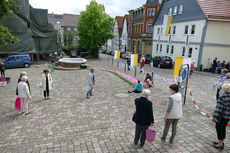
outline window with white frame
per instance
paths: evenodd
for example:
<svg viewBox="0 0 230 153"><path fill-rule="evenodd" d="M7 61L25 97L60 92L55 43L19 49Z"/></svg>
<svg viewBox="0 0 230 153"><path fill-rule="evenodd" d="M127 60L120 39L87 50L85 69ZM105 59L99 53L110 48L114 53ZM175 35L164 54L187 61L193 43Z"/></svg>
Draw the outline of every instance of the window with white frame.
<svg viewBox="0 0 230 153"><path fill-rule="evenodd" d="M71 28L69 27L68 26L67 31L71 31Z"/></svg>
<svg viewBox="0 0 230 153"><path fill-rule="evenodd" d="M153 8L152 11L152 16L155 16L155 8Z"/></svg>
<svg viewBox="0 0 230 153"><path fill-rule="evenodd" d="M148 16L151 16L151 9L148 9Z"/></svg>
<svg viewBox="0 0 230 153"><path fill-rule="evenodd" d="M173 10L173 15L177 15L178 7L179 6L175 6Z"/></svg>
<svg viewBox="0 0 230 153"><path fill-rule="evenodd" d="M192 57L193 49L194 48L189 48L189 50L188 57L191 58Z"/></svg>
<svg viewBox="0 0 230 153"><path fill-rule="evenodd" d="M164 34L163 33L163 28L161 26L160 35Z"/></svg>
<svg viewBox="0 0 230 153"><path fill-rule="evenodd" d="M168 11L168 15L172 15L172 8L169 8Z"/></svg>
<svg viewBox="0 0 230 153"><path fill-rule="evenodd" d="M183 5L179 5L179 7L178 14L182 14L183 12Z"/></svg>
<svg viewBox="0 0 230 153"><path fill-rule="evenodd" d="M157 28L157 33L159 36L160 32L160 28Z"/></svg>
<svg viewBox="0 0 230 153"><path fill-rule="evenodd" d="M169 45L167 45L166 53L168 54L169 52Z"/></svg>
<svg viewBox="0 0 230 153"><path fill-rule="evenodd" d="M184 46L182 49L182 57L186 56L185 55L186 49Z"/></svg>
<svg viewBox="0 0 230 153"><path fill-rule="evenodd" d="M170 25L168 34L171 34L171 27Z"/></svg>
<svg viewBox="0 0 230 153"><path fill-rule="evenodd" d="M159 44L157 44L156 48L156 52L158 52Z"/></svg>
<svg viewBox="0 0 230 153"><path fill-rule="evenodd" d="M74 31L77 32L77 28L74 28Z"/></svg>
<svg viewBox="0 0 230 153"><path fill-rule="evenodd" d="M174 46L171 46L171 54L174 54Z"/></svg>
<svg viewBox="0 0 230 153"><path fill-rule="evenodd" d="M176 33L176 26L173 26L173 29L172 34L175 35Z"/></svg>
<svg viewBox="0 0 230 153"><path fill-rule="evenodd" d="M189 26L187 25L185 25L185 29L184 34L188 34L189 28Z"/></svg>
<svg viewBox="0 0 230 153"><path fill-rule="evenodd" d="M162 44L160 44L160 54L162 51Z"/></svg>
<svg viewBox="0 0 230 153"><path fill-rule="evenodd" d="M194 35L195 33L195 27L197 26L193 25L192 24L191 31L191 35Z"/></svg>

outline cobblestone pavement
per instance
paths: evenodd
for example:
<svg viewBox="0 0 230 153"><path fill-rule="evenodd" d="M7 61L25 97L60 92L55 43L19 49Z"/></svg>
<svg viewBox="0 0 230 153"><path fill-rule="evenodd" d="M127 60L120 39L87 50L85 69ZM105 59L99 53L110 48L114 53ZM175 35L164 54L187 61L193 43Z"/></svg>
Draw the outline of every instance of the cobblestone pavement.
<svg viewBox="0 0 230 153"><path fill-rule="evenodd" d="M179 121L177 137L174 144L169 144L167 140L164 144L160 140L164 124L163 119L166 105L169 94L167 85L159 81L155 81L152 89L151 100L153 102L155 121L154 128L157 132L155 143L148 143L141 149L135 149L132 145L134 134L135 125L131 120L133 114L135 110L134 99L141 95L133 94L129 94L128 97L117 97L125 95L127 91L132 89L129 85L115 76L113 77L100 71L96 71L96 85L93 92L94 96L89 100L86 99L87 82L88 70L64 71L55 70L52 74L54 81L50 100L45 101L42 96L42 92L39 87L39 83L42 70L47 67L44 64L40 65L33 65L27 69L13 69L7 70L7 75L11 77L11 83L5 87L0 87L0 153L10 152L21 153L34 152L38 153L49 152L60 153L73 152L94 153L115 152L122 153L151 152L190 153L204 153L220 152L212 147L212 141L216 140L215 124L208 119L200 115L193 105L189 96L186 104L184 107L184 117ZM189 81L195 97L198 104L203 111L211 114L215 106L215 93L212 89L211 85L216 81L217 75L212 75L208 76L195 73ZM30 103L30 110L31 114L27 116L22 116L14 110L14 104L16 84L20 71L27 71L31 85L33 99ZM101 60L90 60L89 64L94 67L114 69L124 72L124 68L121 63L119 68L111 64L111 58L108 63L108 56L102 56ZM152 68L154 69L146 68L147 71L152 71L171 79L172 70ZM230 132L228 127L224 152L230 152ZM145 76L138 73L137 78L143 80ZM127 73L132 76L135 74L133 70Z"/></svg>

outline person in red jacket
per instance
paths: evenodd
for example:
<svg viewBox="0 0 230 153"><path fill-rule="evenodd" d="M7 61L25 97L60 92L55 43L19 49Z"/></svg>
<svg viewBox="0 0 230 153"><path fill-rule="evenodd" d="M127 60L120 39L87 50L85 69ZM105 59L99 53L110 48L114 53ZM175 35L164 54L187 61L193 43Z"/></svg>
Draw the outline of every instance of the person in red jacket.
<svg viewBox="0 0 230 153"><path fill-rule="evenodd" d="M145 59L144 55L142 55L142 57L140 61L141 65L141 69L140 73L144 74L142 73L144 73Z"/></svg>

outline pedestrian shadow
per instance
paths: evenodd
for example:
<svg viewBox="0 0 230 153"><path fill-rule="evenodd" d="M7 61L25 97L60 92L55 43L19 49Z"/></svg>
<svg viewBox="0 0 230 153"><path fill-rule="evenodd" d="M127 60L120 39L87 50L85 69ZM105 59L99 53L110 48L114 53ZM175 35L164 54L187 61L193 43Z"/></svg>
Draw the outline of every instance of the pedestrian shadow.
<svg viewBox="0 0 230 153"><path fill-rule="evenodd" d="M1 120L0 125L1 125L8 122L12 122L16 120L21 116L20 112L17 112L11 109L10 108L10 112L8 113L11 113L6 115L2 117L1 116Z"/></svg>

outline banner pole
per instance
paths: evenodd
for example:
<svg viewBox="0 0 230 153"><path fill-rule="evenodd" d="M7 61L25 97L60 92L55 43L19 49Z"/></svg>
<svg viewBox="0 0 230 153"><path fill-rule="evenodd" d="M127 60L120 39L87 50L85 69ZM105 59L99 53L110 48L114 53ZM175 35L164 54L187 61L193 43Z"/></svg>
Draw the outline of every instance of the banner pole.
<svg viewBox="0 0 230 153"><path fill-rule="evenodd" d="M117 62L117 68L119 68L119 59Z"/></svg>
<svg viewBox="0 0 230 153"><path fill-rule="evenodd" d="M112 66L113 64L113 57L112 59Z"/></svg>
<svg viewBox="0 0 230 153"><path fill-rule="evenodd" d="M126 71L126 62L125 64L125 73Z"/></svg>
<svg viewBox="0 0 230 153"><path fill-rule="evenodd" d="M136 76L136 72L137 70L135 66L135 68L135 78Z"/></svg>

